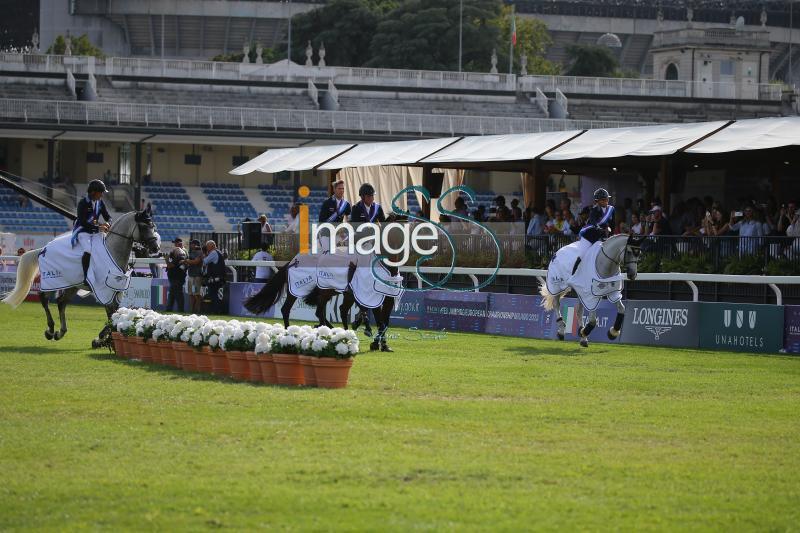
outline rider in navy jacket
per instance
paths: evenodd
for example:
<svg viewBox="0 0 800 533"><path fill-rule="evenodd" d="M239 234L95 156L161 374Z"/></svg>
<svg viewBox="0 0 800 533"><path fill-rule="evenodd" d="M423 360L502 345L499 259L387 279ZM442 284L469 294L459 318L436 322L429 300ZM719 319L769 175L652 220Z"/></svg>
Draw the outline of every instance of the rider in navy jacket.
<svg viewBox="0 0 800 533"><path fill-rule="evenodd" d="M77 243L83 251L82 264L85 277L90 263L92 241L93 236L102 230L108 230L111 218L102 199L103 193L108 192L103 182L99 180L94 180L88 184L87 195L79 200L77 207L77 218L74 224L71 241L73 248ZM100 223L100 217L106 220L105 224Z"/></svg>
<svg viewBox="0 0 800 533"><path fill-rule="evenodd" d="M352 208L350 221L354 223L371 222L385 222L386 218L382 208L374 199L375 189L368 183L364 183L359 190L359 195L362 199Z"/></svg>
<svg viewBox="0 0 800 533"><path fill-rule="evenodd" d="M607 190L603 188L599 188L593 194L594 204L590 211L588 220L585 226L579 231L579 259L583 258L585 254L593 244L599 240L603 240L609 236L614 220L614 206L609 205L610 195Z"/></svg>

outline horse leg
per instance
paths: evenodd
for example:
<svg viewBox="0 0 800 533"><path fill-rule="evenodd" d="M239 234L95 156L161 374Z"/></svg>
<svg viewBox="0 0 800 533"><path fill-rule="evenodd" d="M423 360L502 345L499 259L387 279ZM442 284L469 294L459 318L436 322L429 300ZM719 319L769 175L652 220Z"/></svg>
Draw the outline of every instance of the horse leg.
<svg viewBox="0 0 800 533"><path fill-rule="evenodd" d="M372 329L370 324L369 313L369 309L364 307L359 306L363 321L364 327L364 334L368 337L372 337ZM387 322L388 324L388 319Z"/></svg>
<svg viewBox="0 0 800 533"><path fill-rule="evenodd" d="M99 333L97 338L92 340L92 348L95 349L103 347L108 347L109 351L113 351L113 340L111 335L113 331L113 326L105 325ZM122 293L118 293L111 302L105 308L108 320L110 321L114 312L116 312L120 305L119 299Z"/></svg>
<svg viewBox="0 0 800 533"><path fill-rule="evenodd" d="M316 306L315 311L315 315L318 320L318 326L328 325L329 324L325 315L327 304L330 299L330 295L327 290L321 290Z"/></svg>
<svg viewBox="0 0 800 533"><path fill-rule="evenodd" d="M558 340L562 341L565 339L566 323L562 315L560 303L561 295L559 294L555 296L555 304L554 311L557 315L557 329L556 333Z"/></svg>
<svg viewBox="0 0 800 533"><path fill-rule="evenodd" d="M287 291L286 299L285 302L281 308L284 324L285 327L289 327L289 320L290 312L297 298Z"/></svg>
<svg viewBox="0 0 800 533"><path fill-rule="evenodd" d="M67 324L65 310L70 300L77 292L78 288L71 288L63 290L56 301L58 306L60 325L61 327L59 331L55 332L54 336L54 340L59 340L64 337L67 332Z"/></svg>
<svg viewBox="0 0 800 533"><path fill-rule="evenodd" d="M52 293L48 291L46 292L42 291L39 295L40 302L45 312L47 321L47 328L44 332L44 336L45 336L47 340L52 340L54 336L54 330L55 324L51 313L49 309L49 305L50 297Z"/></svg>
<svg viewBox="0 0 800 533"><path fill-rule="evenodd" d="M350 310L355 301L352 291L348 289L343 295L342 303L339 308L340 315L343 325L343 329L347 330L349 327Z"/></svg>
<svg viewBox="0 0 800 533"><path fill-rule="evenodd" d="M580 344L584 347L588 347L588 337L592 331L596 326L596 318L597 314L595 309L594 311L590 311L589 319L586 325L580 329L580 335L581 339Z"/></svg>
<svg viewBox="0 0 800 533"><path fill-rule="evenodd" d="M387 298L382 306L374 310L373 313L376 322L377 332L373 341L370 345L370 349L374 351L379 348L383 352L394 352L388 345L387 340L387 334L390 314L393 307L393 302L387 302L388 298Z"/></svg>
<svg viewBox="0 0 800 533"><path fill-rule="evenodd" d="M609 329L608 334L608 338L613 341L619 337L624 320L625 307L621 299L615 303L617 310L617 315L613 326Z"/></svg>

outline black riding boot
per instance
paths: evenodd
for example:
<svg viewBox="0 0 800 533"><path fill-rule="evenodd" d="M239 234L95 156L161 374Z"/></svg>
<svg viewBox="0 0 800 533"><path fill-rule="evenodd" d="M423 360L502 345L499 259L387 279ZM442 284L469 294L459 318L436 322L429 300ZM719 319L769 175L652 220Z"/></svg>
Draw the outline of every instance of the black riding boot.
<svg viewBox="0 0 800 533"><path fill-rule="evenodd" d="M84 283L88 284L88 271L90 263L91 254L87 253L83 253L81 261L82 261L82 265L84 276Z"/></svg>

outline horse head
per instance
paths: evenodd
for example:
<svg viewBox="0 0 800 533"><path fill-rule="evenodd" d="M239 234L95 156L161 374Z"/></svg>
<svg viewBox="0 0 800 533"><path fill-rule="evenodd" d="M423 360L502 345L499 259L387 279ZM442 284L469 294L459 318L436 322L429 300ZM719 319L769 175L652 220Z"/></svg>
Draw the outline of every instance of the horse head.
<svg viewBox="0 0 800 533"><path fill-rule="evenodd" d="M136 224L132 237L134 241L143 244L147 249L149 253L154 254L159 252L160 248L160 237L156 230L156 226L152 218L152 214L149 207L145 210L137 211L134 216L134 220Z"/></svg>
<svg viewBox="0 0 800 533"><path fill-rule="evenodd" d="M638 272L638 263L641 253L641 245L646 237L640 236L630 235L627 240L624 253L623 264L629 280L634 281Z"/></svg>

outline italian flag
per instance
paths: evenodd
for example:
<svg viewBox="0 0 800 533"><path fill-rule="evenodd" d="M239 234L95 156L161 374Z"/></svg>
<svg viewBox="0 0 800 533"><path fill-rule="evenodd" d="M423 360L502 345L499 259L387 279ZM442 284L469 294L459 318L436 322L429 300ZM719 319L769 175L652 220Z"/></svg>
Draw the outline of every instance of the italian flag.
<svg viewBox="0 0 800 533"><path fill-rule="evenodd" d="M517 40L516 26L515 19L515 15L513 11L512 10L511 32L511 42L512 46L516 46Z"/></svg>

